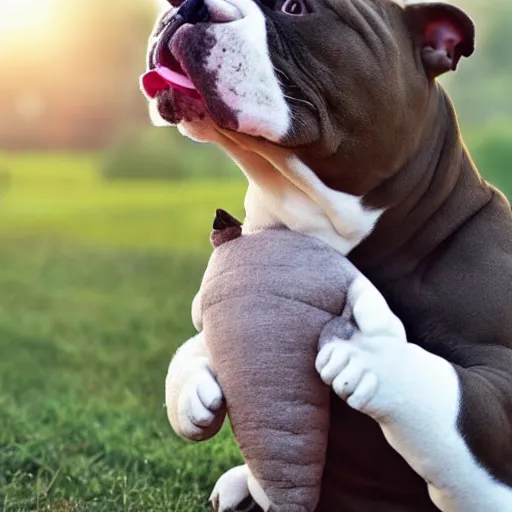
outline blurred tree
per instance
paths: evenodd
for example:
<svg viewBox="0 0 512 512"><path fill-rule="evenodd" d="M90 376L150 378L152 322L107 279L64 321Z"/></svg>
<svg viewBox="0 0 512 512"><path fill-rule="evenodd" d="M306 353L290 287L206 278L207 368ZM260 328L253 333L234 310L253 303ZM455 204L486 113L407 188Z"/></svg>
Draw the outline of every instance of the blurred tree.
<svg viewBox="0 0 512 512"><path fill-rule="evenodd" d="M496 122L479 129L468 136L468 142L472 148L472 155L479 169L487 179L497 187L510 198L512 198L512 177L510 173L510 167L512 163L512 122L500 123Z"/></svg>
<svg viewBox="0 0 512 512"><path fill-rule="evenodd" d="M198 152L197 144L181 136L177 130L158 129L149 127L135 128L123 131L113 146L106 151L101 171L104 177L109 180L120 179L186 180L191 179L241 179L243 175L230 159L219 149L211 145L203 145Z"/></svg>
<svg viewBox="0 0 512 512"><path fill-rule="evenodd" d="M512 120L512 94L510 94L510 84L512 80L512 53L509 49L512 45L512 2L508 0L493 0L492 4L477 0L459 0L458 4L469 12L474 18L476 22L476 33L477 45L475 53L468 61L461 63L457 72L446 76L442 80L455 103L460 121L464 129L470 130L489 122L501 122L505 120Z"/></svg>

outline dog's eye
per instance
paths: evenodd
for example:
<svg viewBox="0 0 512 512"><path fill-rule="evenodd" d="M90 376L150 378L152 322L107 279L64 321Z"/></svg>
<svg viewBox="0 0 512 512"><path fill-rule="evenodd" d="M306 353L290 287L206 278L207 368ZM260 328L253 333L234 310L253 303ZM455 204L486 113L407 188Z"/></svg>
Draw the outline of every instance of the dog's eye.
<svg viewBox="0 0 512 512"><path fill-rule="evenodd" d="M281 11L289 15L298 16L302 16L307 14L307 9L305 3L301 0L285 0L281 7Z"/></svg>

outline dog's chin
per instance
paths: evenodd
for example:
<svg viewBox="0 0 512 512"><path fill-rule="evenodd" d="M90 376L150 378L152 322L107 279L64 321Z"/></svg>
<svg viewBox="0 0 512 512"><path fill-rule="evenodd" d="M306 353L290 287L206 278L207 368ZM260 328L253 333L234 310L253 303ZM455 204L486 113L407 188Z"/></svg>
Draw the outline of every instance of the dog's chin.
<svg viewBox="0 0 512 512"><path fill-rule="evenodd" d="M198 142L213 142L216 124L213 118L209 112L204 101L199 97L193 96L186 92L178 90L168 89L170 90L159 92L154 101L154 105L152 109L152 119L154 124L158 126L176 126L182 134Z"/></svg>
<svg viewBox="0 0 512 512"><path fill-rule="evenodd" d="M244 136L248 135L228 126L223 126L222 115L220 120L211 113L203 97L189 92L174 89L159 92L150 107L150 113L154 126L175 126L182 135L197 142L208 143L218 143L223 137L219 134L229 132L234 135L238 133ZM251 135L259 140L264 138Z"/></svg>
<svg viewBox="0 0 512 512"><path fill-rule="evenodd" d="M219 133L230 133L229 139L236 134L276 144L254 129L249 134L238 128L239 124L233 110L219 100L216 94L211 94L210 91L215 91L215 87L199 88L192 90L184 90L177 88L170 88L159 92L150 104L150 113L153 123L158 126L176 126L181 134L197 142L220 143ZM303 146L304 139L299 137L292 137L280 141L276 145L288 148L297 148Z"/></svg>
<svg viewBox="0 0 512 512"><path fill-rule="evenodd" d="M187 92L174 89L169 89L158 93L156 100L157 112L165 121L171 125L179 125L182 121L191 122L200 122L211 116L204 102L201 98L193 96Z"/></svg>

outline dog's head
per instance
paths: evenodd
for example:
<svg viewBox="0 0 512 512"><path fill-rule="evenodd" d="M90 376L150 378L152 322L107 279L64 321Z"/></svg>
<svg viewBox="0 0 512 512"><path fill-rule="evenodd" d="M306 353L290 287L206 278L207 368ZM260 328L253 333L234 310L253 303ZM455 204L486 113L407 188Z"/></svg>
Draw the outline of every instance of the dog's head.
<svg viewBox="0 0 512 512"><path fill-rule="evenodd" d="M160 19L150 40L148 71L142 80L143 88L155 106L160 117L194 139L219 143L225 147L247 172L246 157L235 146L272 160L268 155L279 148L305 162L328 162L335 157L337 166L321 165L312 170L322 182L332 188L359 195L394 172L412 155L418 142L437 76L456 67L461 57L471 55L474 45L474 25L460 9L444 3L419 3L405 6L394 0L185 0L177 3Z"/></svg>

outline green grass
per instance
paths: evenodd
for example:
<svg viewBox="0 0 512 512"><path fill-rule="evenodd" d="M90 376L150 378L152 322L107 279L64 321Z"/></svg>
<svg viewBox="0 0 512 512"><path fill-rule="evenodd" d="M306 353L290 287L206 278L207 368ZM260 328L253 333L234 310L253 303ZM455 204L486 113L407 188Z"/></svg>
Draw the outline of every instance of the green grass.
<svg viewBox="0 0 512 512"><path fill-rule="evenodd" d="M190 445L178 439L169 428L163 406L163 384L168 363L176 347L193 332L190 319L190 303L199 283L209 251L208 236L213 209L220 205L239 215L242 209L243 184L143 184L106 184L96 177L97 157L49 155L0 157L0 168L7 169L10 181L2 184L0 208L0 511L59 510L76 511L143 511L200 512L208 509L207 497L218 476L239 461L239 454L227 427L213 441Z"/></svg>
<svg viewBox="0 0 512 512"><path fill-rule="evenodd" d="M218 476L241 460L227 425L217 437L206 443L188 444L176 438L165 417L163 386L168 363L177 346L193 333L189 310L210 252L209 235L214 210L219 206L242 218L244 182L183 182L103 181L100 176L101 155L66 155L46 154L0 155L0 511L200 512L209 510L207 498Z"/></svg>
<svg viewBox="0 0 512 512"><path fill-rule="evenodd" d="M244 182L149 182L132 180L104 182L96 171L99 164L99 157L84 155L80 157L65 155L36 155L0 156L0 236L18 238L28 236L62 237L80 242L119 247L134 247L175 249L181 251L203 252L209 249L208 237L215 208L224 207L240 217L243 213Z"/></svg>

